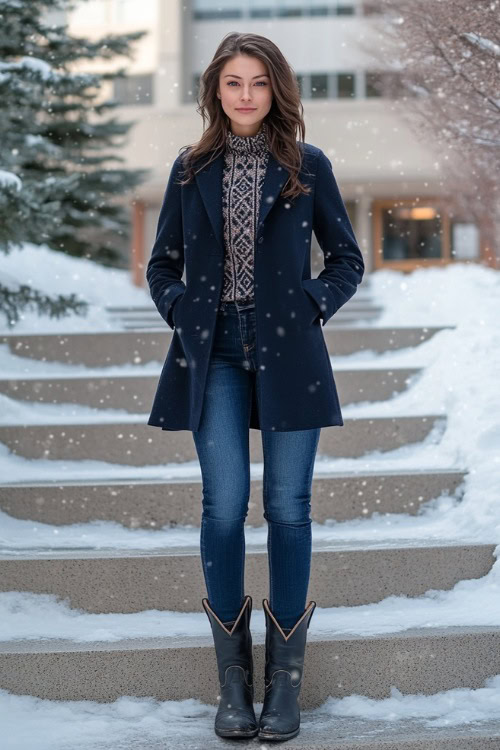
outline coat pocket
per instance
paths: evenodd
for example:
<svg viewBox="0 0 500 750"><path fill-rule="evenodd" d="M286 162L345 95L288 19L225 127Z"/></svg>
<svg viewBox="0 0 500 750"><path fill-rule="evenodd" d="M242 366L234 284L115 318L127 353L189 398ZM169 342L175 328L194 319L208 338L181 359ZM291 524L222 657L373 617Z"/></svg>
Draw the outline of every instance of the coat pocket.
<svg viewBox="0 0 500 750"><path fill-rule="evenodd" d="M309 323L312 324L319 322L322 314L318 304L315 298L308 292L303 283L302 284L302 290L303 294L306 299L306 303L309 307L310 315Z"/></svg>
<svg viewBox="0 0 500 750"><path fill-rule="evenodd" d="M172 320L175 328L178 328L179 320L178 316L179 312L179 307L186 292L185 291L181 294L174 300L171 312Z"/></svg>

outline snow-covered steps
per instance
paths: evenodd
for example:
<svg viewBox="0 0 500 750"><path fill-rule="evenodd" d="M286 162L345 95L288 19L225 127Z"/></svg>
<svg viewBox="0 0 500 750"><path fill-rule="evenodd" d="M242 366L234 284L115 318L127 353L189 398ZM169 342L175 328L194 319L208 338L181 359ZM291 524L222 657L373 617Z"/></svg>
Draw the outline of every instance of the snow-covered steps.
<svg viewBox="0 0 500 750"><path fill-rule="evenodd" d="M144 414L144 423L140 423L138 415L130 415L130 420L95 421L97 417L93 416L86 422L62 422L57 416L52 423L23 425L0 425L0 443L6 446L13 454L30 458L69 460L104 460L110 463L137 466L164 464L168 462L193 460L197 458L194 442L191 431L165 431L147 425L147 416ZM319 454L340 457L359 457L371 451L390 451L405 445L423 441L435 427L436 431L443 431L445 417L430 414L416 416L345 418L341 429L322 429L318 447ZM250 429L250 461L262 462L262 444L260 431Z"/></svg>
<svg viewBox="0 0 500 750"><path fill-rule="evenodd" d="M0 393L17 400L28 402L52 404L79 404L97 408L123 409L129 412L147 411L151 407L161 371L159 367L157 373L144 375L137 373L109 376L103 371L102 375L53 377L49 374L43 377L0 378ZM411 368L367 369L336 370L335 377L340 399L342 405L363 401L374 401L385 400L404 390L413 378L421 372L421 368Z"/></svg>
<svg viewBox="0 0 500 750"><path fill-rule="evenodd" d="M155 319L147 317L135 317L131 316L125 319L121 319L119 322L120 329L125 331L158 330L164 330L165 324L163 320L159 317ZM339 311L335 316L335 320L329 325L333 329L339 329L361 323L365 324L372 320L376 320L380 316L380 311L378 310L372 314L365 313L361 317L357 312L351 313ZM111 318L112 324L117 325L117 319Z"/></svg>
<svg viewBox="0 0 500 750"><path fill-rule="evenodd" d="M0 555L0 590L53 594L67 599L72 607L95 613L136 612L146 609L165 609L183 612L198 611L206 591L201 566L198 546L173 546L161 549L58 549L55 536L53 549L25 550L15 549L9 552L7 543ZM311 572L309 592L320 607L356 606L380 601L390 595L416 597L431 589L448 590L461 580L480 578L489 572L495 560L493 554L496 545L434 542L325 543L313 541ZM246 544L245 590L257 603L268 595L268 561L266 544Z"/></svg>
<svg viewBox="0 0 500 750"><path fill-rule="evenodd" d="M147 696L162 700L180 700L193 698L215 706L219 690L213 640L208 631L206 636L176 637L124 640L112 642L83 642L51 640L0 642L0 687L17 693L57 700L83 700L112 701L124 695ZM317 707L330 696L339 697L355 694L375 698L387 697L393 685L406 694L429 694L458 687L479 688L492 675L500 673L500 627L469 627L425 628L369 637L315 633L313 620L308 631L301 703L304 710ZM264 635L255 633L252 637L256 680L255 701L263 701Z"/></svg>
<svg viewBox="0 0 500 750"><path fill-rule="evenodd" d="M7 733L11 727L17 736L22 735L28 738L28 745L8 745L5 750L62 750L75 743L73 737L78 736L79 750L109 750L110 746L126 750L220 750L221 742L212 729L217 707L193 702L165 702L125 697L111 703L59 701L43 701L25 696L10 696L4 701L8 712ZM427 720L418 718L363 718L332 715L327 704L327 709L301 710L301 733L289 742L294 750L499 750L500 722L483 718L471 722L462 721L451 706L436 727L432 722L435 715L429 707ZM258 747L255 741L239 740L238 747L245 750ZM29 738L48 736L51 740L34 748ZM466 706L465 695L474 695L477 691L467 690L460 701ZM448 712L452 717L452 726L444 725ZM422 697L416 696L413 700L416 706L421 705ZM260 715L261 706L256 706L256 716ZM444 697L452 693L448 691L438 694ZM433 697L425 696L430 703ZM456 716L458 725L453 723Z"/></svg>
<svg viewBox="0 0 500 750"><path fill-rule="evenodd" d="M499 680L496 676L477 689L460 688L426 695L404 695L396 691L389 697L382 699L368 699L361 696L329 699L315 709L301 709L301 733L290 742L294 750L498 750L500 735L500 721L498 707ZM1 696L5 714L3 721L4 736L12 739L3 750L63 750L74 745L77 736L79 750L107 750L111 747L123 750L221 750L221 741L212 730L217 707L188 699L184 701L160 701L150 698L123 697L108 703L99 702L53 701L4 693ZM256 748L256 740L238 740L238 748ZM262 702L255 702L257 719L262 709ZM36 748L32 743L35 736L37 740Z"/></svg>
<svg viewBox="0 0 500 750"><path fill-rule="evenodd" d="M150 305L107 305L105 309L110 316L138 316L151 316L155 315L161 318L155 306L152 304ZM380 306L376 306L370 301L370 297L365 293L363 296L358 289L355 297L350 300L338 311L337 315L341 314L346 311L350 312L355 311L362 313L366 311L370 312L383 310Z"/></svg>
<svg viewBox="0 0 500 750"><path fill-rule="evenodd" d="M497 750L500 746L500 721L479 720L460 726L427 726L420 718L404 719L368 720L355 717L318 716L312 711L301 711L301 734L292 741L294 750ZM183 733L183 750L200 750L200 739L194 739L191 745ZM153 742L148 745L148 750L164 750L168 745ZM204 742L205 750L214 750L219 747L215 742ZM119 750L133 750L133 744L129 747L125 744ZM246 748L255 747L247 743Z"/></svg>
<svg viewBox="0 0 500 750"><path fill-rule="evenodd" d="M156 529L171 525L199 525L200 519L202 490L201 477L197 481L193 479L164 481L137 479L132 481L66 482L27 483L12 485L0 485L0 509L14 518L59 525L90 522L94 520L115 521L129 528ZM363 471L313 477L311 507L311 518L319 524L328 519L342 521L371 516L373 512L416 514L424 503L443 494L453 495L461 485L466 475L464 471L431 469L419 471ZM251 482L247 524L256 527L264 527L266 523L262 514L262 480L253 478Z"/></svg>
<svg viewBox="0 0 500 750"><path fill-rule="evenodd" d="M114 365L130 364L139 365L153 361L162 363L166 355L172 333L165 324L163 330L145 331L138 333L117 330L83 333L22 335L10 334L0 336L0 344L7 344L10 352L20 357L92 367L104 367ZM430 338L436 333L454 326L394 327L374 327L350 326L336 328L328 324L322 328L328 350L333 355L341 356L364 350L379 352L407 347L416 346Z"/></svg>
<svg viewBox="0 0 500 750"><path fill-rule="evenodd" d="M145 308L129 307L115 308L107 307L108 318L114 327L119 327L125 330L165 329L165 323L155 308ZM382 312L382 308L370 305L365 302L352 307L347 304L335 314L332 327L348 325L358 322L368 322L376 320Z"/></svg>
<svg viewBox="0 0 500 750"><path fill-rule="evenodd" d="M106 306L105 311L112 326L126 330L164 329L165 324L154 305L151 301L150 303L141 305L119 305L111 304ZM333 327L337 327L362 322L371 322L377 319L383 311L382 307L374 304L371 299L371 291L369 285L362 284L354 297L345 304L336 314L331 322Z"/></svg>

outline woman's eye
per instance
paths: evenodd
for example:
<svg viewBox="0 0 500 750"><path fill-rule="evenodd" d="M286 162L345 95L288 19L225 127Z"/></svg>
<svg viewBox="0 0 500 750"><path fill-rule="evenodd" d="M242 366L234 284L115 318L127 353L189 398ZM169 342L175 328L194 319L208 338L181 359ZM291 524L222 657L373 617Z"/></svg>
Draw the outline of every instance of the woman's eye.
<svg viewBox="0 0 500 750"><path fill-rule="evenodd" d="M263 81L258 81L257 84L262 84L263 86L267 86L267 82ZM227 85L230 86L234 83L239 85L237 81L231 81L230 83L229 81Z"/></svg>

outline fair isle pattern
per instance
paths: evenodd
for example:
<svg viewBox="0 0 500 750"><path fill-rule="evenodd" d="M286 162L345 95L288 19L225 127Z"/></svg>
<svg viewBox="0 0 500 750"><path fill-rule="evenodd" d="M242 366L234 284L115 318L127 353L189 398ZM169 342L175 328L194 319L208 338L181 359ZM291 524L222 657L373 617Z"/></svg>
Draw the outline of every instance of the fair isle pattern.
<svg viewBox="0 0 500 750"><path fill-rule="evenodd" d="M239 136L227 131L222 188L222 210L223 214L225 251L224 264L224 280L221 301L229 301L254 299L254 241L258 217L258 212L269 154L268 145L268 127L264 121L255 136Z"/></svg>

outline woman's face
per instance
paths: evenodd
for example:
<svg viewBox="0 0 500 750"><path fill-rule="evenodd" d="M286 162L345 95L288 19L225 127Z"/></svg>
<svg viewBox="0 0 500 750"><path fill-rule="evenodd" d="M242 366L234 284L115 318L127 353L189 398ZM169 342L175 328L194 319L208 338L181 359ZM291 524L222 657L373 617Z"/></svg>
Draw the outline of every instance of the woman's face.
<svg viewBox="0 0 500 750"><path fill-rule="evenodd" d="M220 73L217 95L221 101L222 108L231 121L231 129L234 134L244 136L255 135L258 131L263 120L271 108L272 100L271 82L266 65L257 58L246 55L236 55L225 64ZM249 108L249 112L241 111L245 108Z"/></svg>

